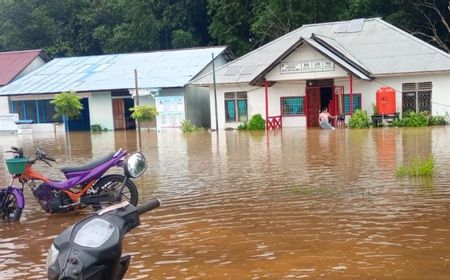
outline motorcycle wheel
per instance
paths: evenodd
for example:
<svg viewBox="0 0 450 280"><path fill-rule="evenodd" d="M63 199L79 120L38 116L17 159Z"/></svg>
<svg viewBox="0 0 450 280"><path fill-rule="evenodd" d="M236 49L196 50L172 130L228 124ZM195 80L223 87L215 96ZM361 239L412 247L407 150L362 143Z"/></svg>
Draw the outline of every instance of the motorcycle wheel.
<svg viewBox="0 0 450 280"><path fill-rule="evenodd" d="M2 219L6 221L16 221L20 219L22 212L22 208L18 208L18 199L14 193L10 192L4 194L4 198L5 200L0 202L1 205L3 205L2 210L1 208Z"/></svg>
<svg viewBox="0 0 450 280"><path fill-rule="evenodd" d="M112 174L103 177L97 181L93 187L97 194L103 194L107 193L114 196L114 197L118 197L118 192L125 178L126 177L122 175ZM131 205L137 206L138 200L138 193L136 185L128 178L118 201L113 203L107 202L103 202L93 203L92 206L95 211L99 210L122 201L127 200Z"/></svg>

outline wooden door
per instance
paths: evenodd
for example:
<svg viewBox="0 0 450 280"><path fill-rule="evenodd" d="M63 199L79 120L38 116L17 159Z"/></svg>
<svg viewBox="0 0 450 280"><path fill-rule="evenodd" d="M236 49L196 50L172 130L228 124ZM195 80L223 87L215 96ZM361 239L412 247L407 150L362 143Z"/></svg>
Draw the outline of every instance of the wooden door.
<svg viewBox="0 0 450 280"><path fill-rule="evenodd" d="M125 116L124 107L124 103L123 99L113 99L112 101L113 107L113 111L114 129L117 130L122 130L126 129Z"/></svg>
<svg viewBox="0 0 450 280"><path fill-rule="evenodd" d="M318 121L318 117L321 110L320 106L321 106L320 88L319 87L315 87L313 88L308 88L306 89L307 101L307 126L310 127L317 127L319 126Z"/></svg>

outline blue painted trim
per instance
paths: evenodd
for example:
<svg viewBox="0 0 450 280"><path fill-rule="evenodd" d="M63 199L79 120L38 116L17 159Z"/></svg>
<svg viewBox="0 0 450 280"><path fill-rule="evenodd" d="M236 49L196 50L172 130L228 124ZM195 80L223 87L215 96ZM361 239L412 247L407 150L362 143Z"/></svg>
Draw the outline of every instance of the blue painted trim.
<svg viewBox="0 0 450 280"><path fill-rule="evenodd" d="M46 114L46 108L45 104L46 100L45 100L41 102L42 106L42 113L44 120L44 122L48 123L46 122L48 122L48 118Z"/></svg>
<svg viewBox="0 0 450 280"><path fill-rule="evenodd" d="M39 123L40 123L39 109L38 100L35 100L36 117L36 122Z"/></svg>
<svg viewBox="0 0 450 280"><path fill-rule="evenodd" d="M26 108L27 106L27 101L23 101L23 105L24 119L27 120L28 119L27 116Z"/></svg>

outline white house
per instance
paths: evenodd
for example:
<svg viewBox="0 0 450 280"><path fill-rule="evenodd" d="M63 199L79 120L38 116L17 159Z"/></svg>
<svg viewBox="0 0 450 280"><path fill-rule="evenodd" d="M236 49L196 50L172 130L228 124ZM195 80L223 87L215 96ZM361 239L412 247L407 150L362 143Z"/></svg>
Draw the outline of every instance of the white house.
<svg viewBox="0 0 450 280"><path fill-rule="evenodd" d="M130 117L131 113L128 109L134 105L133 95L136 82L139 88L140 104L157 105L162 111L159 116L161 125L166 127L177 126L182 119L189 119L195 124L205 126L209 125L210 108L207 90L186 86L189 81L198 76L211 71L212 57L217 66L222 66L234 57L227 47L221 46L159 51L139 53L102 55L79 57L56 58L41 67L0 89L0 96L9 96L10 105L10 111L19 114L20 119L27 119L39 124L53 123L54 107L50 102L56 94L67 91L74 91L81 97L84 108L80 119L69 121L69 130L89 130L91 125L98 124L104 128L116 130L134 128L135 123ZM135 69L137 73L137 81L135 79Z"/></svg>
<svg viewBox="0 0 450 280"><path fill-rule="evenodd" d="M279 122L284 127L314 127L318 125L317 119L320 109L327 106L332 114L350 114L355 110L361 108L371 114L376 103L376 91L383 87L389 87L395 90L395 103L394 110L400 114L408 110L419 111L428 111L440 116L450 113L450 55L436 48L379 18L337 22L305 25L217 69L215 74L216 86L218 125L220 129L229 127L234 128L255 114L260 114L272 124ZM212 72L191 81L192 85L209 87L211 104L211 127L215 129L215 104Z"/></svg>

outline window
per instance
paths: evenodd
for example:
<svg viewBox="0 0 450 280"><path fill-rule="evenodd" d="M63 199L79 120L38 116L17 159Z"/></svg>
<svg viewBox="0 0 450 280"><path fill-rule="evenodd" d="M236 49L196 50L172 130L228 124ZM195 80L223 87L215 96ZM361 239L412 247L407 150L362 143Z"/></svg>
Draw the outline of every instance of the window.
<svg viewBox="0 0 450 280"><path fill-rule="evenodd" d="M226 122L245 122L248 120L247 109L247 92L225 92L225 112Z"/></svg>
<svg viewBox="0 0 450 280"><path fill-rule="evenodd" d="M49 102L52 100L40 100L38 101L39 115L39 121L42 123L49 123L59 121L63 121L61 120L55 120L53 117L56 113L54 105Z"/></svg>
<svg viewBox="0 0 450 280"><path fill-rule="evenodd" d="M352 112L354 112L361 109L361 94L353 94L353 108ZM346 114L350 114L350 95L348 94L344 94L343 97L344 103L343 101L344 107L344 113Z"/></svg>
<svg viewBox="0 0 450 280"><path fill-rule="evenodd" d="M304 115L304 97L283 97L281 98L282 116L293 116Z"/></svg>
<svg viewBox="0 0 450 280"><path fill-rule="evenodd" d="M11 112L19 114L19 120L33 120L34 123L49 123L54 122L59 120L52 119L56 112L55 113L54 105L50 104L50 100L28 100L24 101L11 101Z"/></svg>
<svg viewBox="0 0 450 280"><path fill-rule="evenodd" d="M402 83L402 102L403 106L402 110L403 112L410 111L418 112L422 111L426 111L431 112L431 104L432 86L432 82L423 82L419 83Z"/></svg>
<svg viewBox="0 0 450 280"><path fill-rule="evenodd" d="M22 101L12 101L12 113L17 113L19 116L19 120L25 120L26 118L25 113L26 115L26 113L24 109L24 102Z"/></svg>

